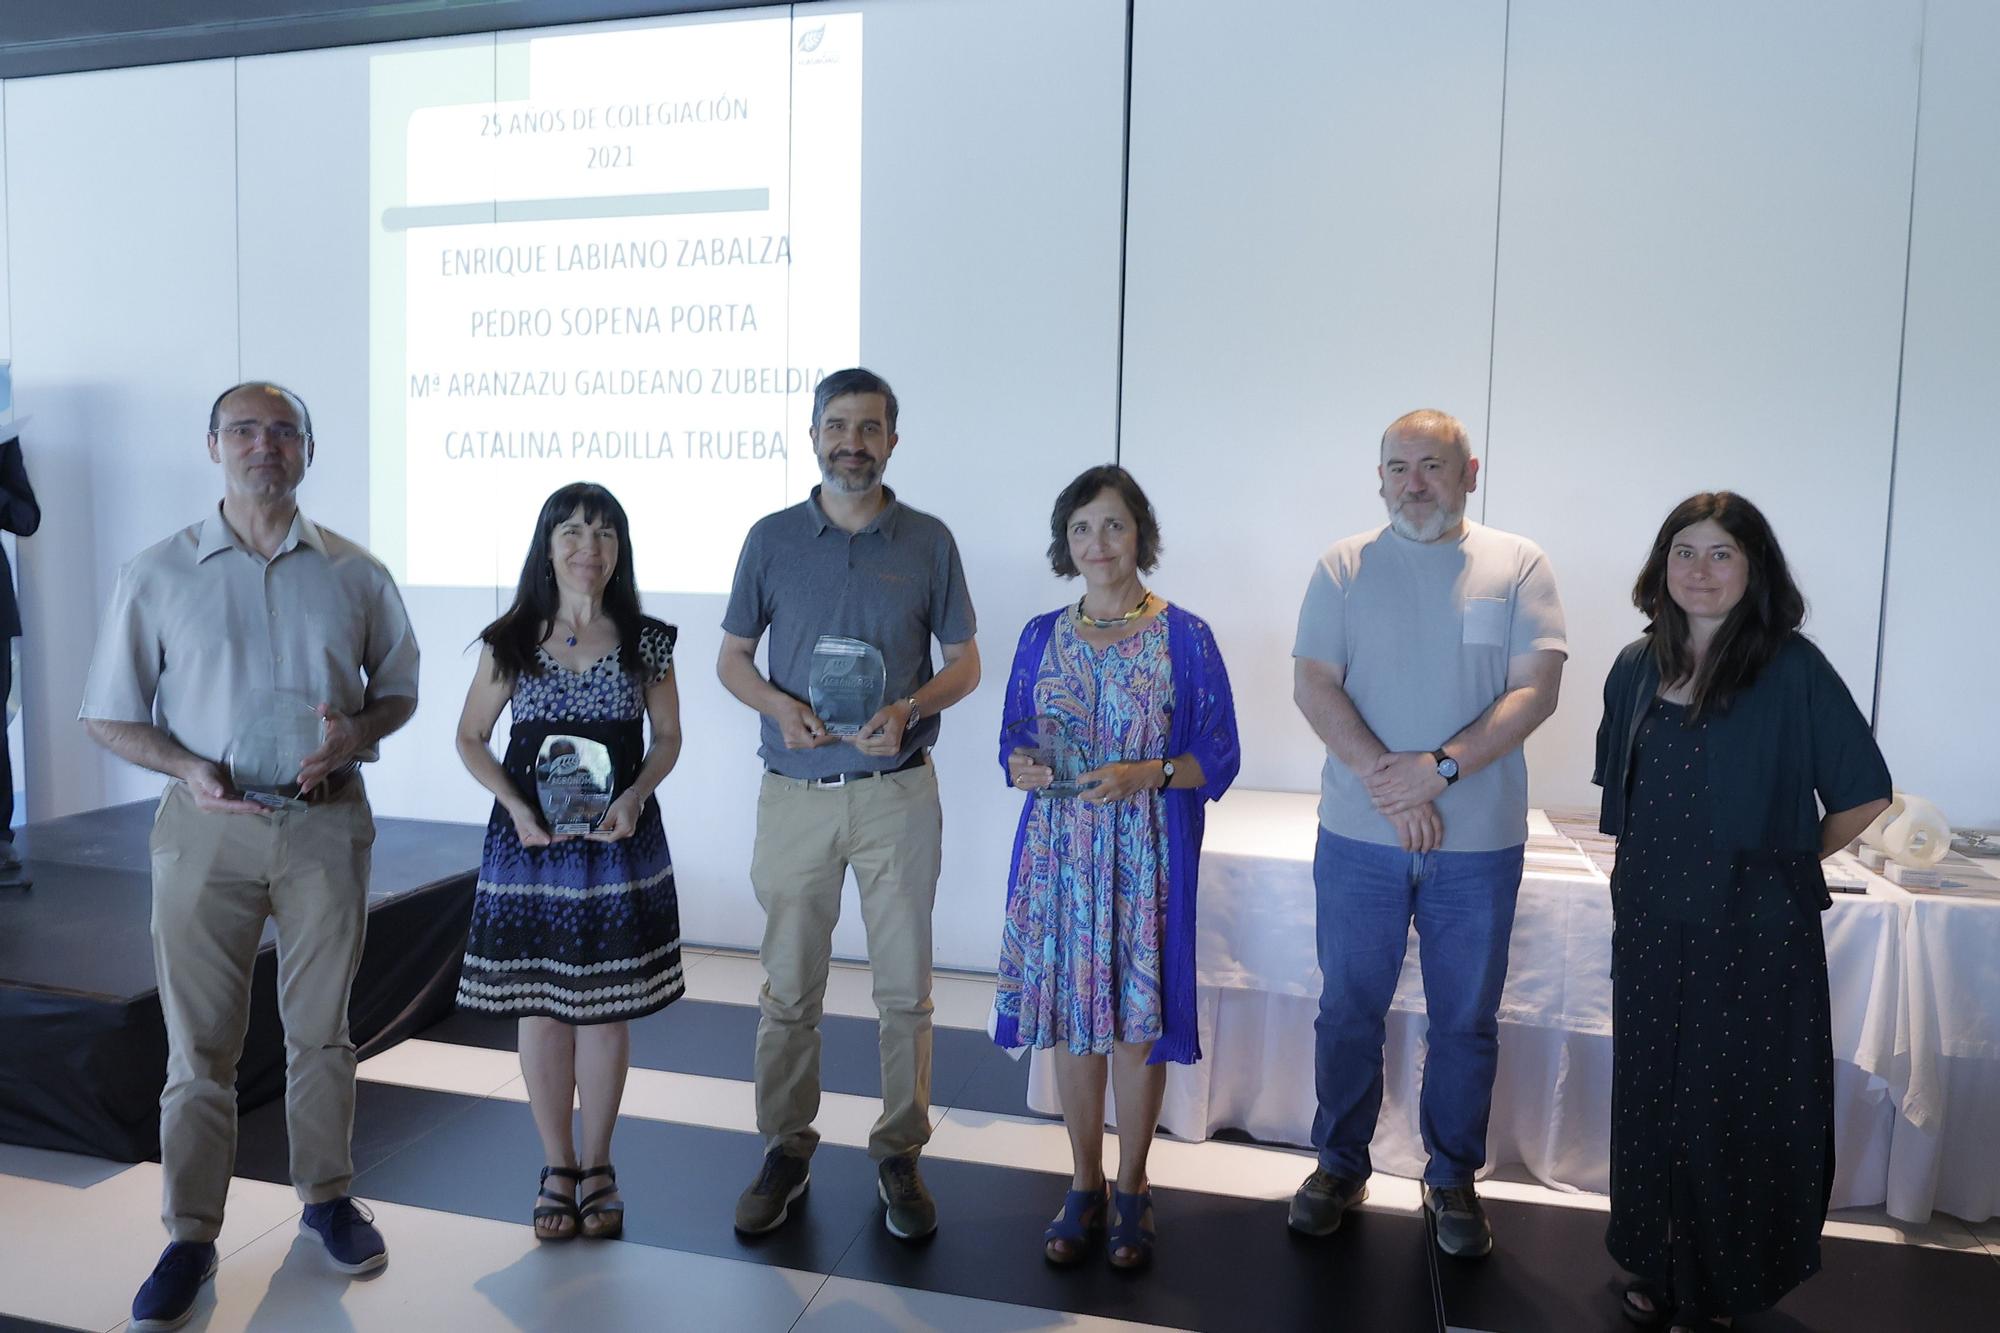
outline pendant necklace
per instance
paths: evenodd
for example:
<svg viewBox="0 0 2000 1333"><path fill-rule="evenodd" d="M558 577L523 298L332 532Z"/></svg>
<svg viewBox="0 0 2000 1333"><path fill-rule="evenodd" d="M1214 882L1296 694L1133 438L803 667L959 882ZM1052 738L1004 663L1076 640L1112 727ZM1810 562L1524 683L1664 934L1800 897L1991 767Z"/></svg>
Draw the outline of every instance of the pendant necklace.
<svg viewBox="0 0 2000 1333"><path fill-rule="evenodd" d="M1084 598L1080 597L1074 611L1076 618L1082 623L1093 629L1103 630L1119 628L1130 623L1144 614L1152 597L1151 591L1144 591L1137 605L1130 611L1120 616L1108 618L1099 618L1091 615L1084 610Z"/></svg>

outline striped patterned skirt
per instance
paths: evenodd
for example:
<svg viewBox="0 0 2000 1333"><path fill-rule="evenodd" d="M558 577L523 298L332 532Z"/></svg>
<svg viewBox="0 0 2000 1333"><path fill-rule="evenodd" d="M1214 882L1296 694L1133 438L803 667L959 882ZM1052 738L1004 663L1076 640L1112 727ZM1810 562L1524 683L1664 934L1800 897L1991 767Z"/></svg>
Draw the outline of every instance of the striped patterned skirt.
<svg viewBox="0 0 2000 1333"><path fill-rule="evenodd" d="M657 801L648 799L633 837L609 844L574 838L545 847L523 848L508 815L496 804L489 820L457 1002L461 1009L498 1018L541 1016L579 1025L624 1020L656 1012L683 994L679 918L672 867Z"/></svg>

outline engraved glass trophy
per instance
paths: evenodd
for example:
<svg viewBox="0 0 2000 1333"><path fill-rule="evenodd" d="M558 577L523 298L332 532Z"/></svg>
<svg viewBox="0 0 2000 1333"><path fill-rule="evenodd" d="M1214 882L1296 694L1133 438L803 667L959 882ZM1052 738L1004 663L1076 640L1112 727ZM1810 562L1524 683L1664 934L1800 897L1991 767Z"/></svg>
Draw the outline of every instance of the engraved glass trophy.
<svg viewBox="0 0 2000 1333"><path fill-rule="evenodd" d="M222 761L230 782L244 798L273 809L298 806L298 775L307 758L322 747L325 726L312 704L301 695L275 690L253 691L239 715L237 726Z"/></svg>
<svg viewBox="0 0 2000 1333"><path fill-rule="evenodd" d="M825 722L831 735L854 736L883 706L886 673L881 651L867 643L856 639L824 635L819 637L814 648L809 677L809 703L815 715Z"/></svg>
<svg viewBox="0 0 2000 1333"><path fill-rule="evenodd" d="M1019 727L1023 746L1028 749L1033 762L1050 768L1054 776L1049 785L1036 790L1035 795L1051 797L1072 797L1096 783L1083 784L1078 779L1092 767L1074 721L1054 714L1041 714L1025 720Z"/></svg>
<svg viewBox="0 0 2000 1333"><path fill-rule="evenodd" d="M604 744L586 737L552 734L543 739L533 769L538 803L552 833L559 836L589 834L600 824L614 797L614 772L610 752Z"/></svg>

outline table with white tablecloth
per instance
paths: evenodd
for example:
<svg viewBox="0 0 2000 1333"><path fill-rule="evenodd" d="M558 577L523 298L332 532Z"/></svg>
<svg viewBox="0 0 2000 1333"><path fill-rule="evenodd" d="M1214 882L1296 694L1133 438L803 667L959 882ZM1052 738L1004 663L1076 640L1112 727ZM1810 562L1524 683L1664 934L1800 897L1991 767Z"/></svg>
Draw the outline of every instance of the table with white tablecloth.
<svg viewBox="0 0 2000 1333"><path fill-rule="evenodd" d="M1837 894L1824 922L1831 990L1836 1112L1835 1208L1885 1204L1892 1217L1922 1222L1934 1208L1977 1221L2000 1212L2000 898L1912 893L1871 874L1864 894ZM1170 1067L1161 1127L1186 1139L1234 1128L1270 1142L1307 1143L1314 1110L1313 1025L1320 989L1315 947L1312 859L1318 825L1313 795L1238 790L1211 809L1201 865L1196 990L1203 1061ZM1605 874L1537 814L1511 938L1509 970L1500 1008L1500 1047L1488 1140L1489 1168L1518 1163L1546 1184L1596 1192L1607 1190L1611 1076L1610 902ZM1376 1170L1416 1178L1425 1164L1417 1122L1425 1020L1415 932L1387 1023L1384 1102L1372 1150ZM1046 1114L1059 1110L1048 1052L1039 1052L1030 1073L1029 1105Z"/></svg>

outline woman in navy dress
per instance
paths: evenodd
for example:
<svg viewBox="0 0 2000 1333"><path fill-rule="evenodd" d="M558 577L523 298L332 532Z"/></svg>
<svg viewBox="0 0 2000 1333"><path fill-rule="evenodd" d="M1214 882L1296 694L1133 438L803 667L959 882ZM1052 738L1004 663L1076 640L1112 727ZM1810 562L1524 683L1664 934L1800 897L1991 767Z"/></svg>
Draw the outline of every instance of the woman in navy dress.
<svg viewBox="0 0 2000 1333"><path fill-rule="evenodd" d="M683 992L678 913L671 863L654 790L673 768L681 746L678 697L672 663L675 629L641 613L626 513L603 487L576 482L555 492L543 506L512 607L482 631L480 662L459 723L457 745L468 770L494 795L457 1002L466 1011L519 1020L519 1056L546 1159L532 1216L538 1239L613 1238L622 1233L623 1209L611 1164L610 1143L629 1065L629 1021L663 1008ZM605 747L615 795L592 831L555 834L544 818L534 777L539 756L595 752L588 742ZM505 760L495 760L488 743L503 707L512 711ZM572 1135L572 1102L581 1110L582 1156Z"/></svg>
<svg viewBox="0 0 2000 1333"><path fill-rule="evenodd" d="M1819 913L1831 905L1819 861L1857 836L1888 803L1890 776L1861 713L1824 655L1797 631L1806 607L1765 517L1743 497L1722 491L1689 497L1663 523L1633 595L1650 628L1620 654L1607 681L1595 779L1604 789L1602 831L1619 838L1612 885L1614 1026L1609 1251L1635 1278L1623 1295L1628 1318L1686 1333L1768 1307L1820 1268L1819 1238L1833 1177L1833 1076L1828 979Z"/></svg>

